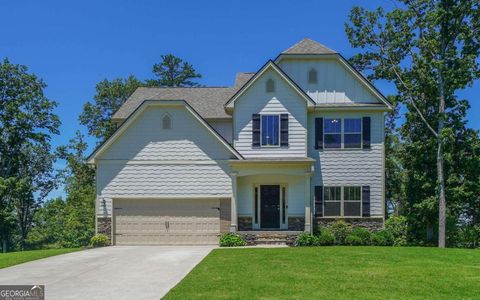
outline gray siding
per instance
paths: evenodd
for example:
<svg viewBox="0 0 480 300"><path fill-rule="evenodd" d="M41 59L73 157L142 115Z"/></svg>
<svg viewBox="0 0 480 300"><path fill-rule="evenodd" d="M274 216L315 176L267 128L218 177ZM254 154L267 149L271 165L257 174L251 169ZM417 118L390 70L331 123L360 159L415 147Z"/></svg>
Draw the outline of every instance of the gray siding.
<svg viewBox="0 0 480 300"><path fill-rule="evenodd" d="M241 97L236 100L234 114L234 144L236 149L246 158L298 157L306 157L306 142L307 112L305 100L300 97L280 76L271 70L267 70ZM254 113L267 114L276 114L289 113L289 147L267 147L252 147L252 125L251 118ZM265 88L265 82L271 77L275 82L275 93L266 93Z"/></svg>
<svg viewBox="0 0 480 300"><path fill-rule="evenodd" d="M136 120L100 157L97 163L97 214L108 217L111 213L111 198L139 197L148 198L215 197L231 197L231 180L229 176L230 171L226 161L234 156L194 116L183 107L148 107ZM166 112L172 117L172 129L168 130L161 129L161 119Z"/></svg>
<svg viewBox="0 0 480 300"><path fill-rule="evenodd" d="M314 175L312 179L312 186L319 185L327 186L331 185L335 186L356 185L369 185L371 190L371 216L383 216L383 194L384 158L383 154L384 148L383 140L384 134L384 122L383 113L379 112L325 112L323 113L315 113L309 114L309 156L316 160ZM315 127L315 117L334 117L338 118L351 117L362 117L365 116L371 116L371 149L327 149L321 151L314 149Z"/></svg>
<svg viewBox="0 0 480 300"><path fill-rule="evenodd" d="M218 132L228 143L232 144L232 120L209 120L208 122L212 128Z"/></svg>

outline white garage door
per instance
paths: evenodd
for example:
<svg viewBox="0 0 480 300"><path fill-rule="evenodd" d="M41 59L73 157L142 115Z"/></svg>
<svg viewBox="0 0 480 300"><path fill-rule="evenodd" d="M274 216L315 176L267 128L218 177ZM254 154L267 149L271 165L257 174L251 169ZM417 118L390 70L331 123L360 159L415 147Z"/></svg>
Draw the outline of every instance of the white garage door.
<svg viewBox="0 0 480 300"><path fill-rule="evenodd" d="M113 201L114 207L114 237L116 245L166 245L217 244L220 230L219 205L219 199L116 199Z"/></svg>

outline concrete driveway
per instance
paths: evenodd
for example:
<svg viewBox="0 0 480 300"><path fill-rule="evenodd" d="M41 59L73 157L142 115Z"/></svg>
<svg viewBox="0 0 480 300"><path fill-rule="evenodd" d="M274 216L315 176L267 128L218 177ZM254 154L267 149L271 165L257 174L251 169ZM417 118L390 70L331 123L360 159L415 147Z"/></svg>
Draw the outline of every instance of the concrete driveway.
<svg viewBox="0 0 480 300"><path fill-rule="evenodd" d="M9 284L45 284L45 299L158 299L162 297L173 287L215 247L208 246L114 246L87 250L51 257L18 265L0 270L0 285Z"/></svg>

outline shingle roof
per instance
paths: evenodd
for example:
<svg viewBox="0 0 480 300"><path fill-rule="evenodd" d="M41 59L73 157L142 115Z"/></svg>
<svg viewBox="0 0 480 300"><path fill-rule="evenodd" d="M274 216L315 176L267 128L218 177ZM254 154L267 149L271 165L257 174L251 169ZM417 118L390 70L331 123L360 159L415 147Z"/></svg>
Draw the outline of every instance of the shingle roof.
<svg viewBox="0 0 480 300"><path fill-rule="evenodd" d="M142 87L137 89L127 100L113 116L112 119L117 120L121 120L126 118L145 100L184 100L196 110L202 117L207 119L212 118L232 118L224 111L224 105L235 93L242 86L255 74L253 73L237 73L234 87L195 87L151 88Z"/></svg>
<svg viewBox="0 0 480 300"><path fill-rule="evenodd" d="M282 52L282 54L333 54L337 53L337 52L319 43L308 38L305 38L299 42Z"/></svg>

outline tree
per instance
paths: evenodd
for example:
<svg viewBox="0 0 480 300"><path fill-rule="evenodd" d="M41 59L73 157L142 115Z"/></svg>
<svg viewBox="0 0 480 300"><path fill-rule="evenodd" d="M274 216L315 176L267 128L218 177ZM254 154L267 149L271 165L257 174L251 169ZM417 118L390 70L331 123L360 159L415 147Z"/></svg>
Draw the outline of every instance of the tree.
<svg viewBox="0 0 480 300"><path fill-rule="evenodd" d="M116 125L111 121L111 117L137 88L145 84L132 75L131 75L126 79L118 78L110 81L106 79L103 80L96 85L96 93L94 97L94 103L87 102L84 105L83 111L79 118L81 124L86 126L90 135L95 136L100 142L109 137L116 130Z"/></svg>
<svg viewBox="0 0 480 300"><path fill-rule="evenodd" d="M200 74L196 72L192 64L184 61L182 59L171 54L161 55L161 62L153 65L153 73L159 78L155 79L147 80L148 86L171 87L189 87L198 86L199 84L191 80L197 78L201 78Z"/></svg>
<svg viewBox="0 0 480 300"><path fill-rule="evenodd" d="M24 250L26 237L31 227L33 214L43 200L54 187L56 182L53 167L55 156L52 152L50 144L51 136L59 133L60 121L53 111L57 104L45 97L43 91L46 86L44 82L33 74L29 74L25 66L11 64L6 58L0 65L0 190L0 206L2 219L0 223L7 222L12 219L4 214L10 210L14 215L16 228L20 234L19 238L21 247ZM12 232L5 232L2 239L10 239Z"/></svg>
<svg viewBox="0 0 480 300"><path fill-rule="evenodd" d="M381 8L371 12L359 7L353 8L350 14L350 23L346 25L346 31L351 44L355 47L365 49L363 53L357 55L351 60L358 68L372 70L371 78L390 80L395 83L399 95L408 110L406 122L418 137L420 132L426 137L433 137L433 141L425 141L421 144L411 144L422 148L426 146L436 148L436 175L435 173L438 203L438 247L445 247L446 213L445 164L444 152L454 133L451 126L456 121L461 121L461 114L465 109L466 103L455 98L455 92L468 86L480 76L478 61L480 45L479 37L480 17L480 3L474 0L402 0L398 8L387 13ZM456 118L460 113L460 120ZM414 143L421 142L415 139Z"/></svg>

